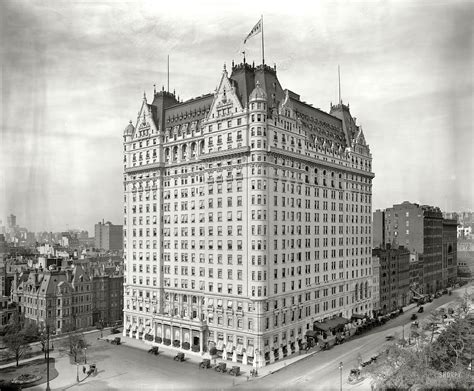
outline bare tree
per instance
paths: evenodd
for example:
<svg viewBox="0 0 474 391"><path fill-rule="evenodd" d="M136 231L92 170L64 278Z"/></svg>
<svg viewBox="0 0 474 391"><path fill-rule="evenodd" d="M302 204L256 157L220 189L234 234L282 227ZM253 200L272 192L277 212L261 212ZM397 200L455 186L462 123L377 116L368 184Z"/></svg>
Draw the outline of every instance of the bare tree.
<svg viewBox="0 0 474 391"><path fill-rule="evenodd" d="M15 330L10 327L9 333L8 331L4 338L4 343L8 350L15 359L16 361L16 366L19 366L19 361L31 348L28 343L23 332L22 333L19 329Z"/></svg>
<svg viewBox="0 0 474 391"><path fill-rule="evenodd" d="M78 358L78 357L87 346L83 333L72 333L74 334L69 334L68 338L65 340L65 344L67 349L68 354L73 358L76 363Z"/></svg>

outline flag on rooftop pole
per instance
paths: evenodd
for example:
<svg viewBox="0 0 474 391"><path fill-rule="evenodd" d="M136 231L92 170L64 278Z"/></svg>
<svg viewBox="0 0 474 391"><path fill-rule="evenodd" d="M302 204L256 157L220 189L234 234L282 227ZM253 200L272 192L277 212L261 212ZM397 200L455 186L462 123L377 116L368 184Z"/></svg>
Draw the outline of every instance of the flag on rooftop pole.
<svg viewBox="0 0 474 391"><path fill-rule="evenodd" d="M244 45L248 39L263 31L263 19L262 17L252 29L245 39L244 41Z"/></svg>
<svg viewBox="0 0 474 391"><path fill-rule="evenodd" d="M263 23L263 14L260 19L247 36L244 41L244 45L248 39L260 33L261 33L262 37L261 43L262 49L262 64L264 64L264 42Z"/></svg>

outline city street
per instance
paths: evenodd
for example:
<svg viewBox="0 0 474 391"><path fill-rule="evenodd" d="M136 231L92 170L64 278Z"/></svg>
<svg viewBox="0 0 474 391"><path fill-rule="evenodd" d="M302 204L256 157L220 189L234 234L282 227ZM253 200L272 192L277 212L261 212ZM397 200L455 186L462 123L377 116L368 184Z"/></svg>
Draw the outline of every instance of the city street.
<svg viewBox="0 0 474 391"><path fill-rule="evenodd" d="M375 328L358 337L354 338L343 344L334 347L328 351L321 351L289 367L282 369L276 373L248 384L244 384L238 387L245 389L305 389L330 390L339 389L341 380L339 367L339 363L343 362L342 377L342 390L355 389L361 390L370 389L370 385L367 381L356 384L349 384L347 380L351 369L357 368L359 355L364 362L378 353L387 342L385 336L394 335L396 339L402 337L403 332L407 340L411 322L410 318L413 313L417 313L420 322L430 314L434 309L456 300L456 297L462 297L465 291L464 287L454 291L452 296L445 295L424 306L424 313L418 315L416 306L408 310L403 314L381 326Z"/></svg>

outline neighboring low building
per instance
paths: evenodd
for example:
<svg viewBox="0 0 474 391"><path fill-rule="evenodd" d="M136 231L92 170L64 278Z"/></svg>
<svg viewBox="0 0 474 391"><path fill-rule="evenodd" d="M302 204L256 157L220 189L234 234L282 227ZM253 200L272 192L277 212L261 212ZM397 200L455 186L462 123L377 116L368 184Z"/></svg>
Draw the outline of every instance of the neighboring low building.
<svg viewBox="0 0 474 391"><path fill-rule="evenodd" d="M100 263L83 260L76 260L71 266L65 258L62 262L35 263L35 267L15 273L12 294L12 301L18 303L20 311L28 321L32 321L38 324L46 324L46 319L56 333L63 333L71 330L87 328L99 323L108 325L123 321L123 266L110 259Z"/></svg>
<svg viewBox="0 0 474 391"><path fill-rule="evenodd" d="M392 248L389 244L384 247L373 250L373 256L377 257L380 263L379 272L380 309L382 313L390 312L398 309L410 303L411 296L410 287L410 253L405 247Z"/></svg>
<svg viewBox="0 0 474 391"><path fill-rule="evenodd" d="M423 282L423 269L424 271L423 262L423 255L416 253L410 253L410 288L414 296L418 297L424 295Z"/></svg>
<svg viewBox="0 0 474 391"><path fill-rule="evenodd" d="M374 214L373 238L374 242L396 246L403 246L413 253L422 255L423 279L419 287L420 291L430 294L454 284L456 280L457 261L456 248L456 239L457 221L443 218L441 210L437 207L412 203L405 201L383 211L377 210Z"/></svg>
<svg viewBox="0 0 474 391"><path fill-rule="evenodd" d="M380 304L380 257L372 255L372 271L373 275L372 288L372 298L373 302L372 306L374 314L379 313L381 309Z"/></svg>
<svg viewBox="0 0 474 391"><path fill-rule="evenodd" d="M116 322L123 322L123 268L116 266L107 266L104 264L99 267L92 269L93 299L93 307L92 311L93 317L93 324L112 325Z"/></svg>
<svg viewBox="0 0 474 391"><path fill-rule="evenodd" d="M15 292L14 298L18 303L20 313L24 315L26 322L35 322L38 326L49 324L53 332L60 333L92 326L92 285L89 277L79 264L71 268L52 270L32 270L26 271L16 280L17 284L14 288Z"/></svg>

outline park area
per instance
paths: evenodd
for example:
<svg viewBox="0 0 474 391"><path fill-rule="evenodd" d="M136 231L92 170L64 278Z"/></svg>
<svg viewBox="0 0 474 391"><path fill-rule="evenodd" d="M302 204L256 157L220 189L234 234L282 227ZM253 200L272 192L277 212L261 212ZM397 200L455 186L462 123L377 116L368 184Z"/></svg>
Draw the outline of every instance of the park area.
<svg viewBox="0 0 474 391"><path fill-rule="evenodd" d="M18 366L11 366L0 369L0 388L1 390L26 388L45 383L47 380L47 364L44 358L39 358L24 362ZM55 368L55 359L50 357L49 364L50 381L58 376L58 372Z"/></svg>

